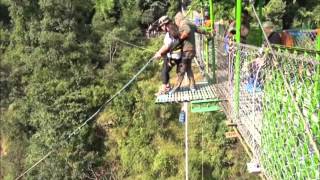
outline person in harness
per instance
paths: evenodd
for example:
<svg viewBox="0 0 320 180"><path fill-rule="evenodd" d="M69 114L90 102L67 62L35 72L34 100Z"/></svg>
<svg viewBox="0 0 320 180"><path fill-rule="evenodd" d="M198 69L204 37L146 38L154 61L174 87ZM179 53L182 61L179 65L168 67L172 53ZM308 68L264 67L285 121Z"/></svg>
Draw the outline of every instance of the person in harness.
<svg viewBox="0 0 320 180"><path fill-rule="evenodd" d="M171 20L168 16L162 16L159 20L159 25L164 32L166 32L164 39L164 43L162 47L158 50L154 56L154 58L160 59L158 58L164 57L163 69L161 74L162 78L162 85L159 91L156 95L159 95L167 93L170 91L170 76L169 74L172 68L176 65L176 70L178 74L178 68L181 61L181 51L182 45L177 43L179 36L179 32L178 28Z"/></svg>
<svg viewBox="0 0 320 180"><path fill-rule="evenodd" d="M174 87L170 93L173 93L180 88L181 85L184 78L186 72L189 80L189 86L191 91L195 91L196 89L194 76L191 65L192 65L192 60L195 56L195 33L198 33L206 35L210 37L210 38L214 35L210 32L207 33L207 32L199 28L187 21L181 12L178 12L175 16L175 23L178 27L180 36L179 34L178 44L182 44L182 53L181 62L179 65L179 69L177 81Z"/></svg>

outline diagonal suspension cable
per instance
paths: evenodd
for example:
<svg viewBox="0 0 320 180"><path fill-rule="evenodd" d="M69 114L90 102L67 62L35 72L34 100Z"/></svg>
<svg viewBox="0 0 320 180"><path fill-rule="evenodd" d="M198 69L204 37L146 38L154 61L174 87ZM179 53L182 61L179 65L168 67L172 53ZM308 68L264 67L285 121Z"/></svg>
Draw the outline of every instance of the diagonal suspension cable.
<svg viewBox="0 0 320 180"><path fill-rule="evenodd" d="M135 44L125 41L117 37L112 37L112 39L116 40L124 44L126 44L140 49L145 50L149 52L154 52L157 50L148 49L150 48L145 48L141 46L139 46Z"/></svg>

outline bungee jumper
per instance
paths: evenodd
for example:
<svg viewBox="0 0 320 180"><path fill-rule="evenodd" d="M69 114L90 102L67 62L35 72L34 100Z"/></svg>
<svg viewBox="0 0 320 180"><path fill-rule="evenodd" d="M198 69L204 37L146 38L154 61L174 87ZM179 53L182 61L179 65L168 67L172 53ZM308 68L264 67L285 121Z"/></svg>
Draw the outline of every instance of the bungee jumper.
<svg viewBox="0 0 320 180"><path fill-rule="evenodd" d="M176 65L176 70L177 74L178 74L181 61L181 55L182 45L179 41L179 32L178 28L172 21L168 16L162 16L159 20L159 25L161 29L165 32L166 32L163 43L163 46L155 53L154 58L158 59L162 57L164 62L162 71L161 75L162 79L162 85L158 93L156 93L157 96L163 94L168 93L171 89L169 81L170 80L170 76L169 74L172 68Z"/></svg>

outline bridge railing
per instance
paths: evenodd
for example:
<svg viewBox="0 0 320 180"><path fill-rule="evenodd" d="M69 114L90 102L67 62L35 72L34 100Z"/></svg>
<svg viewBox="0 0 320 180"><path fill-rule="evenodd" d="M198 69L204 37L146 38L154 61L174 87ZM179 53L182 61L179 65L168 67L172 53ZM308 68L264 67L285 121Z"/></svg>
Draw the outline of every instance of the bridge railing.
<svg viewBox="0 0 320 180"><path fill-rule="evenodd" d="M220 56L217 60L217 71L222 71L226 66L227 86L226 94L228 93L230 109L226 112L228 117L232 119L237 125L239 131L251 150L255 160L260 163L263 168L264 173L269 177L276 179L284 179L289 176L295 179L320 179L320 164L319 155L320 139L320 64L317 58L319 51L292 51L282 48L275 48L276 61L273 59L269 49L242 44L238 44L232 43L226 54ZM235 108L234 82L235 78L240 79L239 110L239 117ZM240 77L235 77L234 63L237 50L240 52ZM221 38L216 44L217 52L226 52L223 45L224 41ZM226 64L223 66L218 64Z"/></svg>
<svg viewBox="0 0 320 180"><path fill-rule="evenodd" d="M297 52L293 53L286 50L278 49L276 53L277 58L274 63L267 64L263 70L266 72L264 87L263 108L263 115L261 139L261 162L267 174L276 179L284 179L289 176L295 179L320 179L320 162L319 158L320 134L320 64L316 57L319 52L315 53Z"/></svg>

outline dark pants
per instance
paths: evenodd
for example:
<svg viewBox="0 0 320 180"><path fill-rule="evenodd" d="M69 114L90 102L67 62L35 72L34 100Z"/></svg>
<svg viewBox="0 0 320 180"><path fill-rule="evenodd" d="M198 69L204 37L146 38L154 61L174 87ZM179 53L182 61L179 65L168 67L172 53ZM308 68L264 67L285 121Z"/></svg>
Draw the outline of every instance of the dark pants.
<svg viewBox="0 0 320 180"><path fill-rule="evenodd" d="M178 67L178 78L176 84L174 88L179 88L181 85L184 78L186 72L189 80L189 86L191 87L195 87L195 82L194 75L192 69L192 59L194 58L195 54L193 51L186 51L188 52L183 52L181 62Z"/></svg>
<svg viewBox="0 0 320 180"><path fill-rule="evenodd" d="M173 68L175 64L176 66L176 71L178 74L179 63L180 65L181 60L176 60L165 58L164 60L162 72L162 83L164 84L168 84L169 82L170 76L170 72L172 68Z"/></svg>

